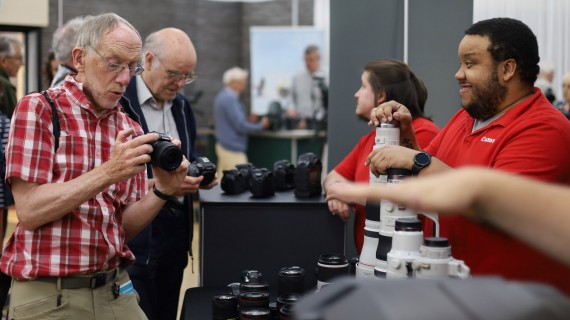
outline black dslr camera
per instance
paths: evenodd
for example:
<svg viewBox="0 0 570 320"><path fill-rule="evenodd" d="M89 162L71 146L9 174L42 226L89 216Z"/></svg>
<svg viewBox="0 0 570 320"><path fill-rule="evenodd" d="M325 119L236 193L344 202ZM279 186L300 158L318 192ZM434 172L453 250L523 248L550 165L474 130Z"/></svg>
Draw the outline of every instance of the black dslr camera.
<svg viewBox="0 0 570 320"><path fill-rule="evenodd" d="M322 193L321 179L322 163L320 159L314 154L309 152L299 156L294 178L295 184L295 189L294 193L296 197L303 198L319 195Z"/></svg>
<svg viewBox="0 0 570 320"><path fill-rule="evenodd" d="M221 180L221 189L227 194L238 194L243 192L249 189L248 183L249 183L246 177L242 171L234 169L230 170L223 170L223 176Z"/></svg>
<svg viewBox="0 0 570 320"><path fill-rule="evenodd" d="M250 185L249 183L251 193L255 197L267 197L275 195L275 187L274 182L273 175L272 171L268 171L265 167L260 169L253 169L251 172Z"/></svg>
<svg viewBox="0 0 570 320"><path fill-rule="evenodd" d="M196 177L203 176L205 177L200 184L200 186L206 186L210 184L215 178L216 170L216 166L205 157L198 157L189 165L188 170L188 176Z"/></svg>
<svg viewBox="0 0 570 320"><path fill-rule="evenodd" d="M252 269L247 269L242 271L242 275L241 280L242 283L249 283L258 282L262 281L262 275L261 271Z"/></svg>
<svg viewBox="0 0 570 320"><path fill-rule="evenodd" d="M153 148L151 155L151 164L155 165L167 171L172 171L179 167L183 159L183 154L181 149L172 143L169 136L165 134L156 132L159 134L159 139L153 142L149 143Z"/></svg>
<svg viewBox="0 0 570 320"><path fill-rule="evenodd" d="M274 163L273 169L273 173L275 184L275 189L279 191L288 190L294 188L294 180L295 166L287 160L279 160Z"/></svg>
<svg viewBox="0 0 570 320"><path fill-rule="evenodd" d="M248 191L250 187L251 171L255 169L256 169L254 165L250 163L241 163L243 164L238 164L235 166L238 171L242 173L246 182L246 187Z"/></svg>

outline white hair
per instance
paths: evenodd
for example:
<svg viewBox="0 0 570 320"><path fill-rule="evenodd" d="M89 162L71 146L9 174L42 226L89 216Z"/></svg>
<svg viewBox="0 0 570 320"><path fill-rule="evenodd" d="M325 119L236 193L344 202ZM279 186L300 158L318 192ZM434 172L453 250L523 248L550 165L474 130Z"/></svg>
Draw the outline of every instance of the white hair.
<svg viewBox="0 0 570 320"><path fill-rule="evenodd" d="M233 67L224 72L223 77L223 81L224 85L227 85L234 81L244 80L244 79L248 77L248 71L238 67Z"/></svg>
<svg viewBox="0 0 570 320"><path fill-rule="evenodd" d="M545 75L553 73L555 71L555 67L552 63L548 62L540 62L539 65L540 70L540 74Z"/></svg>
<svg viewBox="0 0 570 320"><path fill-rule="evenodd" d="M56 59L65 62L71 59L71 52L75 45L78 31L84 20L84 17L80 16L74 18L70 20L64 25L60 27L54 32L52 40L52 48Z"/></svg>

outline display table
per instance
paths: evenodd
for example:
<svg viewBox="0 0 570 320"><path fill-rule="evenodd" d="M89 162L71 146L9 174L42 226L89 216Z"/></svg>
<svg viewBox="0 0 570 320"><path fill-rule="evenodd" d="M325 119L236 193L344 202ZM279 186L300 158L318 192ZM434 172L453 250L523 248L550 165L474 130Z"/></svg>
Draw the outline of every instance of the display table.
<svg viewBox="0 0 570 320"><path fill-rule="evenodd" d="M199 259L200 263L199 286L222 287L232 282L240 282L243 269L254 269L262 272L264 281L268 282L270 286L277 286L280 267L296 265L305 268L305 287L310 290L316 283L314 272L319 255L325 253L345 253L345 224L338 218L330 215L324 196L319 196L306 199L295 198L293 191L277 192L275 196L256 200L248 191L239 195L225 195L218 185L210 190L200 190L200 246Z"/></svg>

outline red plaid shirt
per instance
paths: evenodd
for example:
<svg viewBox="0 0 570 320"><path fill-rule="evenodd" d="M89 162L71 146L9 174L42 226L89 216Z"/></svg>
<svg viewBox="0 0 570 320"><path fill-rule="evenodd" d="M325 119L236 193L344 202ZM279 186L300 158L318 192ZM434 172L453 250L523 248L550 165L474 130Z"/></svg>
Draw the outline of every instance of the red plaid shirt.
<svg viewBox="0 0 570 320"><path fill-rule="evenodd" d="M120 110L120 105L99 118L92 111L93 107L81 89L82 85L76 82L72 76L68 76L62 86L47 90L58 108L61 130L58 150L54 153L54 136L52 131L51 108L44 98L38 93L29 94L20 100L13 117L7 149L7 178L17 177L25 181L41 184L65 182L80 176L109 160L111 148L119 131L133 127L138 134L143 134L140 126ZM128 180L112 185L59 220L48 223L32 231L28 231L18 225L9 241L0 261L2 271L16 279L32 279L45 276L63 276L74 274L91 273L116 267L121 259L134 260L134 256L125 243L125 233L122 227L122 214L125 207L143 197L146 192L146 174L142 173Z"/></svg>

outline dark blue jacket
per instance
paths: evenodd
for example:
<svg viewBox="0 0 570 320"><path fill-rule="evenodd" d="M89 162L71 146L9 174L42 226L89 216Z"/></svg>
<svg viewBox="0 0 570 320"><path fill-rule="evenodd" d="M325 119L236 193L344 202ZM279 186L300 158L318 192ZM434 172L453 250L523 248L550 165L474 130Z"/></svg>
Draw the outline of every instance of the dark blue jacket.
<svg viewBox="0 0 570 320"><path fill-rule="evenodd" d="M188 101L182 94L178 93L172 103L172 110L177 130L179 134L181 142L181 149L188 160L191 161L197 157L195 150L196 130L196 124L194 114ZM148 127L138 100L138 95L136 86L137 80L133 78L120 102L124 110L131 118L139 123L145 133L149 132ZM128 242L128 246L135 255L137 264L147 264L150 257L150 244L151 238L152 222L134 238ZM180 222L188 226L188 249L190 253L192 236L193 231L192 224L193 221L192 196L187 194L184 198L183 210L188 213L185 218L188 220ZM149 163L147 169L148 178L154 177ZM165 206L173 205L169 201Z"/></svg>

